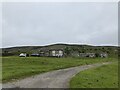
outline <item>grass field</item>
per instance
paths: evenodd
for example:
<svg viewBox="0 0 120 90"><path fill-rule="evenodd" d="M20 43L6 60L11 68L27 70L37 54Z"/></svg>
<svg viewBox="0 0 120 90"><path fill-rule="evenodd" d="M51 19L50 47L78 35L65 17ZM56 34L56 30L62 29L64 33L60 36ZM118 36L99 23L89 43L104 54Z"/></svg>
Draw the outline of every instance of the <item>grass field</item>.
<svg viewBox="0 0 120 90"><path fill-rule="evenodd" d="M118 63L113 63L113 64L101 66L101 67L91 69L87 70L81 72L71 79L70 83L70 87L73 88L118 88Z"/></svg>
<svg viewBox="0 0 120 90"><path fill-rule="evenodd" d="M25 77L41 73L53 70L57 70L58 69L71 67L76 66L90 64L94 63L103 62L113 61L116 59L112 58L87 58L83 59L77 58L59 58L37 57L25 57L27 58L21 57L2 57L2 77L3 75L2 79L3 83L9 81L15 80L16 79L25 78Z"/></svg>
<svg viewBox="0 0 120 90"><path fill-rule="evenodd" d="M2 58L0 56L0 84L2 81Z"/></svg>

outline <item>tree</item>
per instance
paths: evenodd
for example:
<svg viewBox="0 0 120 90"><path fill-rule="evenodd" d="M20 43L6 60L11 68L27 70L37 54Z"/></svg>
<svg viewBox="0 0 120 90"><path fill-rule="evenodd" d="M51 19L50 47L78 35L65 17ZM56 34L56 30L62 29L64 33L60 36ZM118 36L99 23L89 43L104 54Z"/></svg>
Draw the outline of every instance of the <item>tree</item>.
<svg viewBox="0 0 120 90"><path fill-rule="evenodd" d="M86 49L84 47L81 52L84 53L86 53Z"/></svg>
<svg viewBox="0 0 120 90"><path fill-rule="evenodd" d="M67 47L64 49L66 55L68 55L66 56L70 55L71 50L69 49L71 48Z"/></svg>
<svg viewBox="0 0 120 90"><path fill-rule="evenodd" d="M99 53L95 53L95 56L98 57L100 56Z"/></svg>

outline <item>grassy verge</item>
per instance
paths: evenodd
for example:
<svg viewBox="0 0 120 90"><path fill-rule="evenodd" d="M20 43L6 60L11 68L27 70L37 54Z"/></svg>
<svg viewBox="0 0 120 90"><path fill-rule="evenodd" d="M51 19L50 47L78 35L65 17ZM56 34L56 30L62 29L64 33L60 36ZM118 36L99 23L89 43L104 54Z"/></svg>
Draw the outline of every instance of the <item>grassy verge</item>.
<svg viewBox="0 0 120 90"><path fill-rule="evenodd" d="M109 65L105 65L100 67L86 70L81 72L71 79L70 83L70 87L73 88L118 88L118 64L119 63L115 62L114 63Z"/></svg>
<svg viewBox="0 0 120 90"><path fill-rule="evenodd" d="M25 77L41 73L46 72L53 70L57 70L58 69L71 67L76 66L90 64L94 63L103 62L113 61L116 59L112 58L93 58L95 59L91 58L92 59L88 58L84 59L74 58L56 58L40 57L28 57L24 58L20 57L3 57L2 60L2 77L3 75L2 79L3 83L9 81L15 80L16 79L25 78Z"/></svg>
<svg viewBox="0 0 120 90"><path fill-rule="evenodd" d="M2 83L2 58L0 58L0 83Z"/></svg>

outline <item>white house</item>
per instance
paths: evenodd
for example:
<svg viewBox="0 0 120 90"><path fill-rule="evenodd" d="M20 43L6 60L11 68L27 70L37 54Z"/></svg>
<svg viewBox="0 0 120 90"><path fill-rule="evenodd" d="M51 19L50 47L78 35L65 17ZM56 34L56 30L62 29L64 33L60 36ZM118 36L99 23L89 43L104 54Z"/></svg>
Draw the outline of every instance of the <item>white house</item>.
<svg viewBox="0 0 120 90"><path fill-rule="evenodd" d="M62 57L63 55L63 51L61 50L52 50L51 52L51 56L53 56Z"/></svg>

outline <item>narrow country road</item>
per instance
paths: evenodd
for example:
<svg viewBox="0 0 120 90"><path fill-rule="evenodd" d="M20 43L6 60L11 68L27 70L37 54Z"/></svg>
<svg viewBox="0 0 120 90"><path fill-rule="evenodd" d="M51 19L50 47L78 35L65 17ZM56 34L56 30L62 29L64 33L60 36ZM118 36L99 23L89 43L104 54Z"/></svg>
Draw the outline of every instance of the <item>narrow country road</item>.
<svg viewBox="0 0 120 90"><path fill-rule="evenodd" d="M64 69L63 69L52 71L45 73L37 75L30 77L20 80L19 80L15 82L10 82L3 84L2 88L69 88L69 82L71 78L81 71L85 70L90 68L97 67L101 66L105 64L109 64L111 62L107 62L105 63L100 63L89 65L80 66Z"/></svg>

